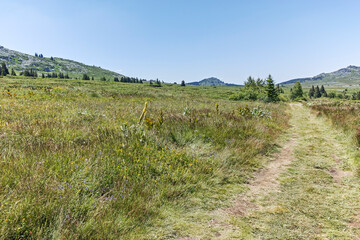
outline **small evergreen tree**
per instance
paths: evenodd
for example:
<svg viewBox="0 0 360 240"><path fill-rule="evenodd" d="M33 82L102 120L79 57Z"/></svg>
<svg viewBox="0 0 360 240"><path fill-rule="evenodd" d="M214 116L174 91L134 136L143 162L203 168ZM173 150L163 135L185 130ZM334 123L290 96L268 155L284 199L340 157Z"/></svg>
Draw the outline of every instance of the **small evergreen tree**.
<svg viewBox="0 0 360 240"><path fill-rule="evenodd" d="M182 79L181 84L180 86L185 87L186 85L184 79L183 81Z"/></svg>
<svg viewBox="0 0 360 240"><path fill-rule="evenodd" d="M321 93L319 88L317 85L315 89L314 96L316 98L320 98L321 97Z"/></svg>
<svg viewBox="0 0 360 240"><path fill-rule="evenodd" d="M43 72L42 74L42 78L45 78L45 74Z"/></svg>
<svg viewBox="0 0 360 240"><path fill-rule="evenodd" d="M94 76L92 76L92 80L94 80Z"/></svg>
<svg viewBox="0 0 360 240"><path fill-rule="evenodd" d="M11 76L16 76L16 73L12 67L11 74Z"/></svg>
<svg viewBox="0 0 360 240"><path fill-rule="evenodd" d="M279 99L278 92L276 91L274 82L270 74L267 80L266 79L267 84L266 87L267 97L267 101L271 102L275 102L279 101Z"/></svg>
<svg viewBox="0 0 360 240"><path fill-rule="evenodd" d="M303 98L303 90L300 82L298 81L297 81L294 86L291 93L291 98L292 100L300 98Z"/></svg>
<svg viewBox="0 0 360 240"><path fill-rule="evenodd" d="M1 75L4 76L8 75L9 73L9 71L5 63L6 62L2 62L1 67Z"/></svg>
<svg viewBox="0 0 360 240"><path fill-rule="evenodd" d="M114 77L114 82L119 82L119 78L118 77Z"/></svg>
<svg viewBox="0 0 360 240"><path fill-rule="evenodd" d="M315 93L315 89L313 85L310 89L308 94L309 98L314 98Z"/></svg>
<svg viewBox="0 0 360 240"><path fill-rule="evenodd" d="M82 79L83 80L90 80L90 77L85 73L84 72Z"/></svg>
<svg viewBox="0 0 360 240"><path fill-rule="evenodd" d="M104 81L106 81L106 79L107 78L103 77L99 80Z"/></svg>

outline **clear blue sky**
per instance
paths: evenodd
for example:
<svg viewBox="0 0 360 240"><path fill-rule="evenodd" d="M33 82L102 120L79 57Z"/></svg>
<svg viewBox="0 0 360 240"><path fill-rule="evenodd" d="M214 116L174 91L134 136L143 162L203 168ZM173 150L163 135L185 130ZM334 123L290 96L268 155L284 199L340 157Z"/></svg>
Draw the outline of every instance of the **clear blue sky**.
<svg viewBox="0 0 360 240"><path fill-rule="evenodd" d="M311 76L324 72L330 72L349 65L360 65L360 1L340 0L218 0L104 0L100 1L90 0L14 0L10 1L0 0L1 17L2 21L1 27L0 44L8 48L31 54L42 53L46 56L56 56L76 60L91 65L100 66L126 75L150 79L158 78L167 82L194 81L213 76L227 82L242 83L249 75L264 78L270 73L277 82L294 78Z"/></svg>

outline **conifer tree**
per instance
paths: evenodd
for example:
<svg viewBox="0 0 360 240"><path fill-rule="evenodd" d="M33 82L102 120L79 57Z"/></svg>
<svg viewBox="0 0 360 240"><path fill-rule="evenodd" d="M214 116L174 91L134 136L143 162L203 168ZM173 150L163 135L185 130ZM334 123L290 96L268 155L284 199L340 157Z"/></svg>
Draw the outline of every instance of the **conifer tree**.
<svg viewBox="0 0 360 240"><path fill-rule="evenodd" d="M321 97L321 93L319 88L317 85L315 89L314 96L316 98L320 98Z"/></svg>
<svg viewBox="0 0 360 240"><path fill-rule="evenodd" d="M16 73L12 67L11 74L11 76L16 76Z"/></svg>
<svg viewBox="0 0 360 240"><path fill-rule="evenodd" d="M278 92L276 91L274 82L270 74L267 80L266 79L267 84L266 87L267 97L267 101L271 102L275 102L279 101L279 99Z"/></svg>
<svg viewBox="0 0 360 240"><path fill-rule="evenodd" d="M7 76L5 75L9 74L9 71L5 63L6 62L2 62L1 69L1 75L3 76Z"/></svg>
<svg viewBox="0 0 360 240"><path fill-rule="evenodd" d="M182 79L181 84L180 86L185 87L186 85L184 79L183 81Z"/></svg>
<svg viewBox="0 0 360 240"><path fill-rule="evenodd" d="M291 99L303 98L303 90L300 82L298 80L295 84L291 93Z"/></svg>
<svg viewBox="0 0 360 240"><path fill-rule="evenodd" d="M84 72L82 79L83 80L90 80L90 77L85 73Z"/></svg>
<svg viewBox="0 0 360 240"><path fill-rule="evenodd" d="M114 82L119 82L119 78L118 77L114 77Z"/></svg>
<svg viewBox="0 0 360 240"><path fill-rule="evenodd" d="M314 98L315 93L315 89L313 85L310 89L308 94L309 98Z"/></svg>

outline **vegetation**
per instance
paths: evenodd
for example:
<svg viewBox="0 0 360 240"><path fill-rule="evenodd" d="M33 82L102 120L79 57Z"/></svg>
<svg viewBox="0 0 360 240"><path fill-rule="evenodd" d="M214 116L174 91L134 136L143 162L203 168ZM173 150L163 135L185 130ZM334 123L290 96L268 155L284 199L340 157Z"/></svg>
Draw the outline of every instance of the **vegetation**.
<svg viewBox="0 0 360 240"><path fill-rule="evenodd" d="M266 102L275 102L280 101L279 95L283 92L283 88L282 90L278 84L276 88L275 89L275 84L270 74L268 78L266 81L259 78L256 80L250 76L245 83L243 88L240 88L240 91L236 94L233 95L229 98L232 100L238 100L253 101L260 100Z"/></svg>
<svg viewBox="0 0 360 240"><path fill-rule="evenodd" d="M294 86L291 90L291 94L290 98L293 100L300 100L304 99L303 94L303 90L300 82L296 82Z"/></svg>
<svg viewBox="0 0 360 240"><path fill-rule="evenodd" d="M0 76L5 76L9 74L9 71L5 63L6 62L2 62L0 69Z"/></svg>
<svg viewBox="0 0 360 240"><path fill-rule="evenodd" d="M189 197L211 189L224 192L230 183L243 183L253 169L261 164L257 155L267 153L274 145L274 141L286 126L288 117L284 112L286 105L279 104L241 103L228 100L227 89L171 86L165 85L161 88L150 88L148 84L141 86L110 82L47 79L3 78L0 84L1 89L0 128L2 135L0 142L1 153L0 168L0 220L0 236L5 239L33 238L104 239L123 237L143 229L134 229L134 227L152 223L167 206L175 206L177 201L183 202Z"/></svg>

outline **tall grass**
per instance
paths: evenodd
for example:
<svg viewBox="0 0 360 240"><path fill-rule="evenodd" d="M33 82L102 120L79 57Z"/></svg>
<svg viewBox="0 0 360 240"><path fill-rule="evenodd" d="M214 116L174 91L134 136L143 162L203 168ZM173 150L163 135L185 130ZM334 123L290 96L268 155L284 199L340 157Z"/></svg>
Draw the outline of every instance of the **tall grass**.
<svg viewBox="0 0 360 240"><path fill-rule="evenodd" d="M308 104L314 110L318 112L319 114L324 115L330 119L334 125L341 128L353 137L354 143L358 146L360 146L360 117L359 113L360 107L360 102L352 100L330 100L329 99L325 100L315 101ZM360 176L360 159L358 162L359 167L358 168L358 173Z"/></svg>
<svg viewBox="0 0 360 240"><path fill-rule="evenodd" d="M102 83L89 81L8 79L0 79L0 235L2 239L117 239L121 236L125 237L138 226L156 217L161 206L177 201L185 201L190 195L216 185L243 182L246 174L261 164L256 156L265 153L274 146L274 141L287 125L288 116L284 112L286 105L277 104L243 103L227 101L230 89L168 86L156 88L138 84ZM144 110L144 101L149 104ZM226 156L221 154L226 151Z"/></svg>

